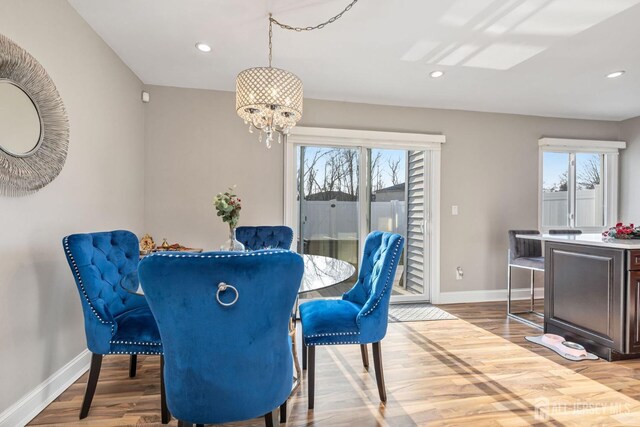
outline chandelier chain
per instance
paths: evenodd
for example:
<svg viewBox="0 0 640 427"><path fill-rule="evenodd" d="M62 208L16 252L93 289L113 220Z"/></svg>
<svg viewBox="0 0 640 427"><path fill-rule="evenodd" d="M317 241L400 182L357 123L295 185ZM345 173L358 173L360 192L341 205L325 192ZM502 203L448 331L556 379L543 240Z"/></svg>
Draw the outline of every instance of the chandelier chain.
<svg viewBox="0 0 640 427"><path fill-rule="evenodd" d="M301 27L294 27L280 22L273 18L271 13L269 13L269 67L272 67L272 25L274 23L283 29L290 30L298 32L306 31L310 31L323 28L327 25L331 24L342 17L344 13L348 12L359 0L354 0L349 4L338 14L332 17L326 21L317 25L313 26Z"/></svg>
<svg viewBox="0 0 640 427"><path fill-rule="evenodd" d="M269 41L269 47L268 45L269 51L269 55L268 60L270 69L272 66L272 33L273 35L272 28L272 15L270 12L269 17L269 37L268 35Z"/></svg>
<svg viewBox="0 0 640 427"><path fill-rule="evenodd" d="M340 13L332 17L328 20L324 22L314 26L300 27L295 27L281 23L274 18L270 15L270 26L273 22L280 27L287 30L292 30L298 32L306 31L310 31L323 28L327 25L332 23L341 18L343 14L350 10L359 0L353 0L350 4L345 7Z"/></svg>

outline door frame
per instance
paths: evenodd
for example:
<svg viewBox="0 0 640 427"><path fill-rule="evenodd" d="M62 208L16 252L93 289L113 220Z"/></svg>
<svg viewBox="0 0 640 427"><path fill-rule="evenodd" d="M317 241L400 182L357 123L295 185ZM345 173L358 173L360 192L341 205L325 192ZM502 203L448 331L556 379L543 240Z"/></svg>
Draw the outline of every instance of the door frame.
<svg viewBox="0 0 640 427"><path fill-rule="evenodd" d="M392 302L409 302L428 301L438 303L440 291L440 193L441 147L446 141L446 136L438 134L421 134L328 128L304 127L295 127L284 139L284 195L283 200L284 224L294 229L293 241L297 242L299 222L297 204L291 202L296 200L297 185L296 148L303 145L313 146L389 149L394 150L413 150L428 151L429 162L425 161L429 182L429 191L424 196L430 205L425 211L426 221L425 233L429 235L429 244L425 253L424 263L429 266L429 283L424 283L424 293L420 296L392 296ZM360 212L360 234L367 227L368 221L364 212ZM362 168L364 156L360 156L361 172L360 182L366 178L366 167ZM368 228L364 234L360 235L361 243L368 232ZM362 245L359 245L361 258Z"/></svg>

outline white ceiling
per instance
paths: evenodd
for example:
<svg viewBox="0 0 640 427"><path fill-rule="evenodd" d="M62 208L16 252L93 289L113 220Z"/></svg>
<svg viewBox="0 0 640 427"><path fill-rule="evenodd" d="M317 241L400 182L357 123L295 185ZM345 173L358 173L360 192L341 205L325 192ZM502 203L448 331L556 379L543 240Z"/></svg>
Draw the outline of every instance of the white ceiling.
<svg viewBox="0 0 640 427"><path fill-rule="evenodd" d="M361 0L343 18L321 30L300 34L274 27L273 65L296 73L304 82L305 97L379 104L516 113L546 116L620 120L640 116L640 0ZM236 74L245 68L267 65L268 11L282 22L297 26L315 25L338 13L351 0L68 0L72 5L145 84L234 91ZM194 46L197 41L209 42L214 50L208 54L199 53ZM605 74L622 69L628 72L620 79L605 79ZM436 80L427 76L432 70L444 70L446 75Z"/></svg>

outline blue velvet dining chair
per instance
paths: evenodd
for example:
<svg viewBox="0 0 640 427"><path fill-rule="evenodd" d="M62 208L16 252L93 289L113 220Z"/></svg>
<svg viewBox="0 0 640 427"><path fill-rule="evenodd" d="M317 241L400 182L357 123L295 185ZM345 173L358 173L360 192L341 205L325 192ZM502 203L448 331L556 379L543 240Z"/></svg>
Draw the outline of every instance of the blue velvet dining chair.
<svg viewBox="0 0 640 427"><path fill-rule="evenodd" d="M273 249L284 249L289 250L291 246L293 237L293 231L290 227L284 226L241 226L236 228L236 239L244 245L246 250Z"/></svg>
<svg viewBox="0 0 640 427"><path fill-rule="evenodd" d="M308 409L314 409L315 365L315 346L326 345L360 344L364 367L368 367L367 344L372 344L375 373L380 400L386 403L386 397L380 343L386 333L388 321L388 308L396 270L401 256L404 242L403 237L397 234L375 231L368 235L365 243L363 257L357 281L350 291L345 293L340 300L315 300L301 304L299 308L303 332L303 368L308 367L307 383L308 387Z"/></svg>
<svg viewBox="0 0 640 427"><path fill-rule="evenodd" d="M272 424L272 411L281 405L281 422L286 414L286 401L293 387L293 362L289 334L289 320L301 281L304 268L302 257L295 253L283 250L259 250L251 252L213 252L198 254L162 253L147 256L140 262L139 273L141 284L158 325L164 348L165 363L164 368L167 402L170 411L179 421L179 425L224 423L264 416L267 426Z"/></svg>
<svg viewBox="0 0 640 427"><path fill-rule="evenodd" d="M129 377L134 377L136 373L137 355L158 355L162 366L163 347L155 320L144 297L130 293L120 286L120 282L127 274L136 271L139 261L139 249L137 237L130 231L119 230L115 231L70 235L63 238L63 248L76 283L82 305L87 346L92 355L89 376L79 418L84 419L88 414L96 388L104 355L111 354L130 355ZM170 415L167 411L164 396L164 389L161 377L161 410L163 423L168 423Z"/></svg>

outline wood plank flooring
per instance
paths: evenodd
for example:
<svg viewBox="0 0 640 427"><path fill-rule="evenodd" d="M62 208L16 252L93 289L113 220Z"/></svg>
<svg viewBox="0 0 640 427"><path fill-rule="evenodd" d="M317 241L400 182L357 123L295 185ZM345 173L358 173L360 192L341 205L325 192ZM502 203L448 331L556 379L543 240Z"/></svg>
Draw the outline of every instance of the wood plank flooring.
<svg viewBox="0 0 640 427"><path fill-rule="evenodd" d="M585 426L592 425L640 425L640 361L604 362L570 362L543 348L525 341L523 337L540 332L518 322L506 319L503 302L439 306L460 319L428 322L391 323L382 345L388 401L385 405L379 402L373 369L368 372L362 366L359 348L355 346L319 347L316 353L316 387L315 410L307 412L306 383L289 402L288 426L439 426L443 425L498 426L549 425ZM159 361L157 357L140 357L137 378L128 379L128 357L107 356L89 417L79 422L77 418L86 380L86 374L33 420L31 425L82 425L91 426L160 425L159 378ZM264 426L262 418L228 426Z"/></svg>

